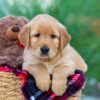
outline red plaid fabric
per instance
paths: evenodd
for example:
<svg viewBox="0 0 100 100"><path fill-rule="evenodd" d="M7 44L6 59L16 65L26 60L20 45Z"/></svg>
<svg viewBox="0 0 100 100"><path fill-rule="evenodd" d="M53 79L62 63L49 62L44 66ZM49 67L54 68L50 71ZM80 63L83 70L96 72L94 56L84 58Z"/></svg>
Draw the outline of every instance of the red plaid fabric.
<svg viewBox="0 0 100 100"><path fill-rule="evenodd" d="M65 93L61 96L57 96L50 90L46 91L48 92L43 92L39 90L36 86L36 84L34 78L30 75L29 74L29 73L23 70L21 70L13 68L6 66L0 66L0 72L10 72L12 73L17 77L21 78L22 82L21 87L22 92L25 97L26 100L65 100L70 96L71 96L75 93L79 91L82 87L84 85L85 79L83 72L79 70L76 70L74 75L69 76L68 79L68 83L66 84L68 87Z"/></svg>

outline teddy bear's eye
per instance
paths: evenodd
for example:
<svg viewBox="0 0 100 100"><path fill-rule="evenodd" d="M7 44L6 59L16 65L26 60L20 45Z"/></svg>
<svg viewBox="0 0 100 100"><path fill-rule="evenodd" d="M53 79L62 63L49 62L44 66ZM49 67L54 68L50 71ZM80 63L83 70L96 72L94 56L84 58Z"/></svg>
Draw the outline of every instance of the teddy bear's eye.
<svg viewBox="0 0 100 100"><path fill-rule="evenodd" d="M52 33L50 37L53 39L57 38L57 36L53 34Z"/></svg>
<svg viewBox="0 0 100 100"><path fill-rule="evenodd" d="M40 33L38 33L33 36L39 38L40 37Z"/></svg>

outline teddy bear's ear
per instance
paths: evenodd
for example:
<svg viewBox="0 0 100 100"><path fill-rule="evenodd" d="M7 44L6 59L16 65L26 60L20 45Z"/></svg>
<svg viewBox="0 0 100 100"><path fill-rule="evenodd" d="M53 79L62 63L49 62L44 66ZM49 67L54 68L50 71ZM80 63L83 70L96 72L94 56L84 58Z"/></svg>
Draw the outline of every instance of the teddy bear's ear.
<svg viewBox="0 0 100 100"><path fill-rule="evenodd" d="M30 44L30 27L27 25L25 25L22 29L18 37L19 39L26 48L29 48Z"/></svg>

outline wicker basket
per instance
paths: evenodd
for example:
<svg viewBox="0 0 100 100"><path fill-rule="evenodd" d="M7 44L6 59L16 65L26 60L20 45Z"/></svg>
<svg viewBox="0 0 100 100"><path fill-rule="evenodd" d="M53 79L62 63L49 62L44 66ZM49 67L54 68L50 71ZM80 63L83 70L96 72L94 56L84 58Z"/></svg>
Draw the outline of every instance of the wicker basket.
<svg viewBox="0 0 100 100"><path fill-rule="evenodd" d="M12 74L14 73L4 72L0 72L0 100L25 100L23 94L22 96L21 85L21 79L17 77L14 75Z"/></svg>

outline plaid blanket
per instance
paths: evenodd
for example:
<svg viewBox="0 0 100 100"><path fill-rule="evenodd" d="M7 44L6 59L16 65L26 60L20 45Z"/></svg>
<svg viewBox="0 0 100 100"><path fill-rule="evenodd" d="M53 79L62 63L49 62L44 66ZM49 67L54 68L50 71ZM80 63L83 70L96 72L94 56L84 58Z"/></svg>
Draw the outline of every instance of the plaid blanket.
<svg viewBox="0 0 100 100"><path fill-rule="evenodd" d="M39 90L36 86L36 84L34 78L27 72L26 71L13 68L6 66L0 66L0 71L6 72L10 72L12 73L17 77L21 78L22 82L21 83L21 88L22 92L25 97L26 100L65 100L70 96L71 96L75 93L79 91L82 87L84 85L85 79L83 72L79 70L76 70L74 75L69 76L68 79L68 83L65 84L69 86L68 87L65 93L61 96L56 96L56 94L55 94L50 90L46 91L48 92L43 92Z"/></svg>

